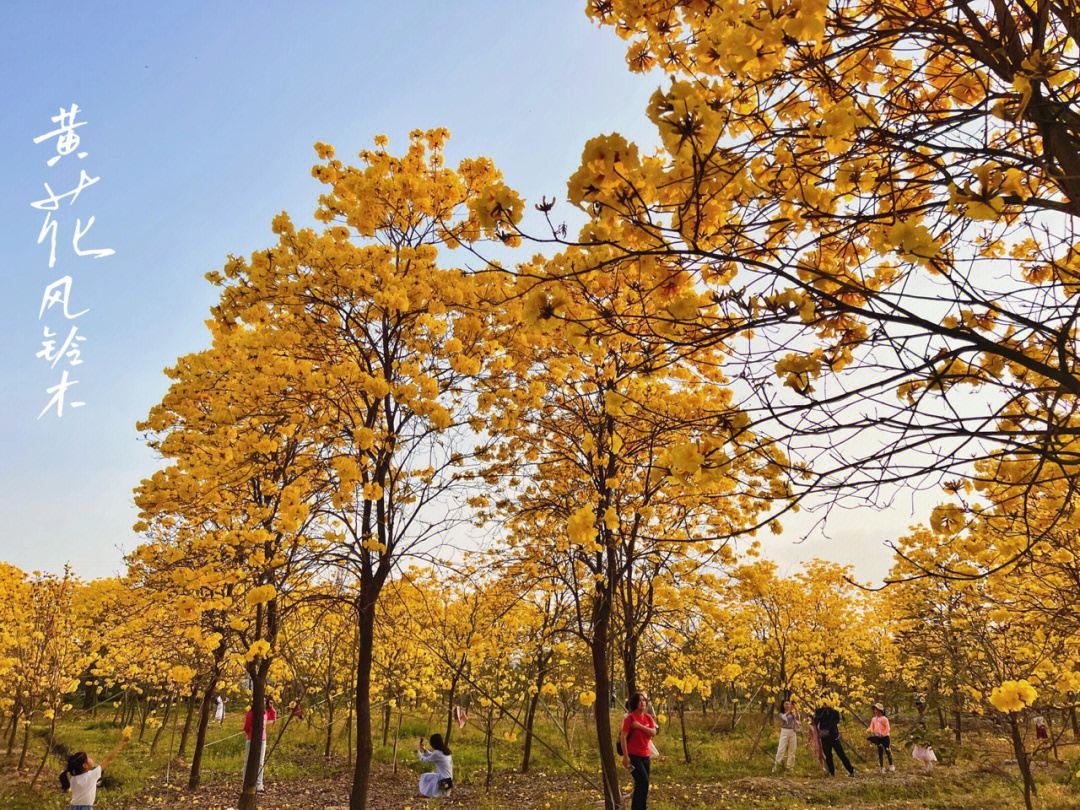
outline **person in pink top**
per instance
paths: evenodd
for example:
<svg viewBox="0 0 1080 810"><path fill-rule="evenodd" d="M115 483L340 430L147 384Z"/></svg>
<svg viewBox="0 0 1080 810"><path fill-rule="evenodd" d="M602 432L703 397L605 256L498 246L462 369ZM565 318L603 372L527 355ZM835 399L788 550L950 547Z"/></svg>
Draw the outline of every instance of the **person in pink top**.
<svg viewBox="0 0 1080 810"><path fill-rule="evenodd" d="M889 764L889 771L895 771L891 751L890 730L890 723L884 712L884 706L880 702L873 705L874 715L871 720L868 730L868 740L877 747L880 767L882 774L886 772L884 762L887 755Z"/></svg>
<svg viewBox="0 0 1080 810"><path fill-rule="evenodd" d="M264 721L262 731L262 738L259 744L259 765L256 790L261 792L264 788L263 779L263 763L265 756L266 729L268 724L277 719L277 714L271 698L267 698L264 713ZM242 774L245 771L251 744L253 732L253 713L250 709L246 712L243 728L246 738Z"/></svg>

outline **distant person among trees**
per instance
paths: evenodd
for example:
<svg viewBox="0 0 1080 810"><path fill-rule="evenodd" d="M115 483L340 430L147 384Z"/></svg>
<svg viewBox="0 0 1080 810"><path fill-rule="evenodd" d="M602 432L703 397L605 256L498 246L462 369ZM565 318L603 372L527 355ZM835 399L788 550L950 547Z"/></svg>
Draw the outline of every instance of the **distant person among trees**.
<svg viewBox="0 0 1080 810"><path fill-rule="evenodd" d="M782 710L778 717L781 725L780 729L778 746L772 772L776 773L778 767L789 771L794 765L797 747L797 735L799 723L801 718L791 699L783 701ZM786 757L786 766L782 765Z"/></svg>
<svg viewBox="0 0 1080 810"><path fill-rule="evenodd" d="M854 777L854 770L847 756L840 739L839 724L840 716L838 710L828 704L828 696L823 693L820 706L816 709L813 718L813 723L817 731L829 775L835 775L835 768L832 755L834 751L848 772L849 777Z"/></svg>
<svg viewBox="0 0 1080 810"><path fill-rule="evenodd" d="M650 744L657 731L656 721L648 712L648 699L644 693L634 693L626 703L627 714L622 725L620 740L624 766L630 769L634 783L631 810L646 810L650 775Z"/></svg>
<svg viewBox="0 0 1080 810"><path fill-rule="evenodd" d="M877 747L880 768L882 773L886 772L884 760L887 755L889 764L889 771L895 771L891 752L890 723L884 712L883 703L874 703L873 709L874 715L870 722L868 730L868 741Z"/></svg>
<svg viewBox="0 0 1080 810"><path fill-rule="evenodd" d="M223 724L225 713L225 702L222 696L218 695L216 698L216 703L214 719L218 722L219 726Z"/></svg>
<svg viewBox="0 0 1080 810"><path fill-rule="evenodd" d="M421 774L419 780L419 793L428 798L439 798L445 796L453 786L453 765L451 750L444 740L441 734L436 733L430 736L431 751L426 749L422 737L419 741L417 749L417 756L422 762L434 764L436 771Z"/></svg>
<svg viewBox="0 0 1080 810"><path fill-rule="evenodd" d="M261 792L264 788L263 775L263 763L265 756L266 726L277 719L277 713L272 700L268 696L264 713L264 721L262 731L262 738L259 744L259 764L256 790ZM242 774L246 774L246 769L253 732L253 713L250 708L245 715L243 730L246 736Z"/></svg>

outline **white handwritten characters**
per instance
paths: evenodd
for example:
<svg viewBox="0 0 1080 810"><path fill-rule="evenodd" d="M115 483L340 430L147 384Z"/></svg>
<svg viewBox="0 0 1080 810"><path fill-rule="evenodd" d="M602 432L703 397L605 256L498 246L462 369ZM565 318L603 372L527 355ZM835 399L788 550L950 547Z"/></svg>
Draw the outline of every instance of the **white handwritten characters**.
<svg viewBox="0 0 1080 810"><path fill-rule="evenodd" d="M47 393L53 394L52 398L46 406L37 417L39 419L56 404L57 416L61 418L63 414L64 398L64 394L69 387L78 383L78 381L68 382L68 372L65 368L62 372L61 382L47 389ZM70 402L70 408L84 406L84 402Z"/></svg>
<svg viewBox="0 0 1080 810"><path fill-rule="evenodd" d="M47 161L47 165L53 167L62 157L72 153L78 146L80 142L79 135L74 131L76 127L84 126L87 122L74 122L79 109L74 102L70 109L66 110L61 106L59 115L51 117L52 121L60 125L57 129L34 138L34 143L39 143L54 136L57 138L56 143L57 154ZM79 159L86 158L87 152L78 152Z"/></svg>

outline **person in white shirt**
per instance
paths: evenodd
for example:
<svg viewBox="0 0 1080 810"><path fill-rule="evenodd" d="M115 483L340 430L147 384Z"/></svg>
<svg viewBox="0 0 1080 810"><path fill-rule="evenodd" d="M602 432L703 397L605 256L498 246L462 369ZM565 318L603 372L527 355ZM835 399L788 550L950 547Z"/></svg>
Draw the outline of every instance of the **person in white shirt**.
<svg viewBox="0 0 1080 810"><path fill-rule="evenodd" d="M71 791L69 806L70 810L91 810L95 802L97 785L102 776L104 768L108 767L130 739L130 733L124 733L117 745L105 758L100 765L96 765L91 757L85 751L70 755L65 770L58 776L64 791Z"/></svg>
<svg viewBox="0 0 1080 810"><path fill-rule="evenodd" d="M445 796L452 787L453 765L450 748L446 745L441 734L436 733L431 736L430 740L431 750L427 750L422 739L418 742L417 755L422 762L434 764L436 771L421 774L419 781L419 793L428 798L437 798Z"/></svg>
<svg viewBox="0 0 1080 810"><path fill-rule="evenodd" d="M223 724L225 713L225 702L221 695L218 695L216 699L215 719L220 725Z"/></svg>

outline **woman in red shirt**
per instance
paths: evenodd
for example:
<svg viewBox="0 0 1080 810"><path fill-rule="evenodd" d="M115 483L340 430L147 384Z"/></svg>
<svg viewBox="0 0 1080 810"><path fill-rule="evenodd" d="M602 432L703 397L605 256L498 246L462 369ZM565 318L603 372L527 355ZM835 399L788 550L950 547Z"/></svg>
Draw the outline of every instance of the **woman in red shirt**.
<svg viewBox="0 0 1080 810"><path fill-rule="evenodd" d="M272 699L267 697L264 712L264 721L262 731L262 738L259 742L259 764L256 790L261 792L264 788L263 779L263 764L265 757L266 726L277 719L277 714ZM250 708L246 713L243 727L246 737L242 774L246 771L246 767L253 734L253 713Z"/></svg>
<svg viewBox="0 0 1080 810"><path fill-rule="evenodd" d="M657 730L656 722L647 712L647 696L642 693L634 693L627 702L626 706L628 713L623 722L620 739L623 753L623 765L630 769L634 784L633 796L631 806L631 810L646 810L650 770L650 742Z"/></svg>

